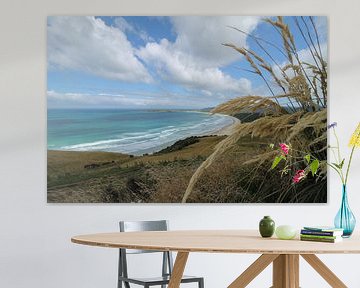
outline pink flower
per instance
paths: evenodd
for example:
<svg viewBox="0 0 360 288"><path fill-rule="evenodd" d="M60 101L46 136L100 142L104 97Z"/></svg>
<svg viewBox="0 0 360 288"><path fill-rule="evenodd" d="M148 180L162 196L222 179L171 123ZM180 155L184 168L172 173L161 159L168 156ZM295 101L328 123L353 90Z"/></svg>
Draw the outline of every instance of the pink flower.
<svg viewBox="0 0 360 288"><path fill-rule="evenodd" d="M279 145L282 151L285 155L288 155L289 151L289 147L288 145L284 143L280 143Z"/></svg>
<svg viewBox="0 0 360 288"><path fill-rule="evenodd" d="M298 183L303 179L306 177L305 171L303 170L300 170L296 171L296 173L293 178L293 183Z"/></svg>

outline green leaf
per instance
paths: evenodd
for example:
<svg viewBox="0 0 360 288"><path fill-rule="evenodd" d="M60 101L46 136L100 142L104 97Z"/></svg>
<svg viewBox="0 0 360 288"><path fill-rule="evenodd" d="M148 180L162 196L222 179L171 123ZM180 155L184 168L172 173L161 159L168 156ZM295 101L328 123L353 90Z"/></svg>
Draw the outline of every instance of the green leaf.
<svg viewBox="0 0 360 288"><path fill-rule="evenodd" d="M334 167L334 163L327 163L330 167L336 171L338 172L336 173L340 173L341 170L335 166Z"/></svg>
<svg viewBox="0 0 360 288"><path fill-rule="evenodd" d="M310 165L310 169L313 177L316 174L319 167L319 160L316 159L312 161Z"/></svg>
<svg viewBox="0 0 360 288"><path fill-rule="evenodd" d="M345 159L343 159L339 166L339 169L342 169L345 161Z"/></svg>
<svg viewBox="0 0 360 288"><path fill-rule="evenodd" d="M283 158L280 156L276 156L272 164L271 169L274 169L280 162Z"/></svg>
<svg viewBox="0 0 360 288"><path fill-rule="evenodd" d="M334 162L330 163L337 168L340 169L341 169L340 165Z"/></svg>
<svg viewBox="0 0 360 288"><path fill-rule="evenodd" d="M311 157L308 153L304 158L309 165L310 161Z"/></svg>
<svg viewBox="0 0 360 288"><path fill-rule="evenodd" d="M287 175L288 174L290 170L288 165L287 164L281 172L281 176Z"/></svg>
<svg viewBox="0 0 360 288"><path fill-rule="evenodd" d="M343 159L340 164L334 163L335 162L331 163L333 165L340 170L342 169L345 161L345 159Z"/></svg>
<svg viewBox="0 0 360 288"><path fill-rule="evenodd" d="M269 146L272 150L274 148L274 144L272 143L273 144L269 144Z"/></svg>

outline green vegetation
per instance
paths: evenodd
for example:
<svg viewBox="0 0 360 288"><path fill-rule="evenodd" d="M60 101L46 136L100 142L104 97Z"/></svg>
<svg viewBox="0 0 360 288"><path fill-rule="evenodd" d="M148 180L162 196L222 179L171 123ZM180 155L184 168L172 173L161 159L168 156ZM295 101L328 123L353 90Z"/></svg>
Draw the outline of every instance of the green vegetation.
<svg viewBox="0 0 360 288"><path fill-rule="evenodd" d="M161 150L161 151L154 153L154 155L158 155L171 152L182 150L184 148L188 146L199 142L199 138L202 138L200 137L193 136L185 139L180 139L182 140L177 141L172 145Z"/></svg>
<svg viewBox="0 0 360 288"><path fill-rule="evenodd" d="M226 114L234 116L243 113L261 113L260 118L238 125L236 130L217 145L213 153L201 164L192 177L181 202L220 202L287 202L305 203L326 202L327 198L326 178L327 136L327 63L322 51L317 30L312 17L291 17L305 42L311 58L311 63L305 62L300 58L300 52L297 48L294 37L287 24L280 15L275 19L264 19L266 23L276 30L283 44L280 48L271 43L255 36L247 35L253 40L261 54L244 47L238 47L230 43L223 44L242 54L248 65L242 70L259 75L269 90L269 96L244 96L233 99L216 107L212 112ZM297 185L292 185L292 178L296 172L305 166L303 154L298 151L311 155L320 160L318 172L314 177L309 177ZM289 167L279 167L279 171L269 171L273 160L278 152L270 147L285 142L293 148ZM282 54L286 60L284 64L277 63L271 54L274 49ZM254 146L256 142L266 143L254 152ZM249 139L249 147L243 154L245 139ZM234 27L239 33L246 33Z"/></svg>
<svg viewBox="0 0 360 288"><path fill-rule="evenodd" d="M98 152L84 152L48 151L48 202L81 203L94 202L105 203L134 202L138 203L147 202L180 202L184 191L192 174L205 158L211 154L216 144L226 137L220 136L206 136L202 137L191 137L178 142L154 155L138 156L123 155L118 153Z"/></svg>

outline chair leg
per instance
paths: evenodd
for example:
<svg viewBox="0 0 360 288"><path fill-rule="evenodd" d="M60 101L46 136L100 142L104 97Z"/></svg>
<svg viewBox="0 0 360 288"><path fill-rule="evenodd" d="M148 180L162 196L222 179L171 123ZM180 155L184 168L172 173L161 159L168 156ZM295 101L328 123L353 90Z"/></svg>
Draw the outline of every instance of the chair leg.
<svg viewBox="0 0 360 288"><path fill-rule="evenodd" d="M204 288L204 279L200 279L198 283L198 287L200 288Z"/></svg>
<svg viewBox="0 0 360 288"><path fill-rule="evenodd" d="M119 277L123 275L122 268L122 254L120 249L119 248L119 253L118 268L118 283L117 288L122 288L123 284L122 286L122 280L119 279Z"/></svg>

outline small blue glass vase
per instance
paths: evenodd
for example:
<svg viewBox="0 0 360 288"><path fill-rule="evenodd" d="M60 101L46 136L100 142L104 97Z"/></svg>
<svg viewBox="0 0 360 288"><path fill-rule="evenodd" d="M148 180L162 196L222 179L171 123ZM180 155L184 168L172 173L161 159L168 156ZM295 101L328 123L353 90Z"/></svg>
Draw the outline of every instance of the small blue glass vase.
<svg viewBox="0 0 360 288"><path fill-rule="evenodd" d="M343 185L342 192L342 199L341 206L335 218L334 223L335 227L338 228L342 228L343 230L343 238L347 238L351 236L354 230L356 224L356 220L354 215L351 210L348 203L347 190L347 189L346 185Z"/></svg>

